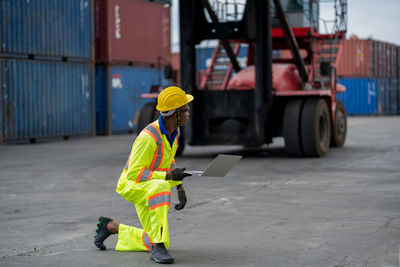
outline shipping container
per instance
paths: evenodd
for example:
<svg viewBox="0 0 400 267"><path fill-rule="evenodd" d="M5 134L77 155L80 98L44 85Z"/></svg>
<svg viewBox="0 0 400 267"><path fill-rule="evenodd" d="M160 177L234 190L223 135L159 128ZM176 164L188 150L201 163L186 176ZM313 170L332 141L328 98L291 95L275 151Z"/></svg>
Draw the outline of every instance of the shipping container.
<svg viewBox="0 0 400 267"><path fill-rule="evenodd" d="M390 113L390 84L389 79L385 78L381 78L379 81L378 85L379 87L379 104L378 102L379 108L379 115L389 115Z"/></svg>
<svg viewBox="0 0 400 267"><path fill-rule="evenodd" d="M397 79L397 115L400 115L400 79Z"/></svg>
<svg viewBox="0 0 400 267"><path fill-rule="evenodd" d="M337 99L343 101L346 108L346 112L350 115L378 115L378 80L373 78L356 77L358 78L340 78L338 82L346 87L346 92L337 95Z"/></svg>
<svg viewBox="0 0 400 267"><path fill-rule="evenodd" d="M395 78L400 79L400 46L398 46L397 49L397 77Z"/></svg>
<svg viewBox="0 0 400 267"><path fill-rule="evenodd" d="M398 92L397 79L390 79L389 82L389 100L388 105L389 103L388 112L389 110L389 115L397 115L398 102L397 99Z"/></svg>
<svg viewBox="0 0 400 267"><path fill-rule="evenodd" d="M386 74L385 78L390 78L391 70L391 45L389 43L385 43L385 55L386 59L385 64L386 70Z"/></svg>
<svg viewBox="0 0 400 267"><path fill-rule="evenodd" d="M351 39L344 42L342 54L339 62L338 71L338 76L345 77L372 77L377 76L377 68L374 55L376 45L373 40L369 40Z"/></svg>
<svg viewBox="0 0 400 267"><path fill-rule="evenodd" d="M382 78L387 77L386 68L386 58L385 47L385 43L377 41L378 47L378 72L377 77Z"/></svg>
<svg viewBox="0 0 400 267"><path fill-rule="evenodd" d="M381 42L373 40L371 46L372 44L372 72L374 75L374 77L378 77L379 75L379 43ZM343 60L343 57L341 57L340 60Z"/></svg>
<svg viewBox="0 0 400 267"><path fill-rule="evenodd" d="M155 68L145 67L120 66L112 65L98 65L96 68L96 94L100 97L96 97L96 116L97 134L126 133L132 133L136 131L138 121L139 113L144 104L150 101L155 101L155 99L145 99L141 97L142 94L150 92L151 86L161 84L161 87L166 87L170 85L170 81L165 79L162 71Z"/></svg>
<svg viewBox="0 0 400 267"><path fill-rule="evenodd" d="M94 106L93 65L80 63L50 62L31 60L0 59L0 78L2 85L0 90L1 100L1 121L3 122L2 133L5 142L21 142L73 136L88 136L94 134L94 127L93 112Z"/></svg>
<svg viewBox="0 0 400 267"><path fill-rule="evenodd" d="M92 61L94 56L93 12L92 0L60 0L56 1L52 0L2 0L0 3L0 14L2 19L0 21L0 34L1 42L0 53L1 57L47 59L75 61Z"/></svg>
<svg viewBox="0 0 400 267"><path fill-rule="evenodd" d="M390 73L389 77L393 79L397 79L397 47L395 44L391 44L390 47Z"/></svg>
<svg viewBox="0 0 400 267"><path fill-rule="evenodd" d="M103 63L143 65L156 65L159 59L164 62L170 60L170 6L165 4L156 3L143 0L95 0L96 12L96 28L95 32L96 46L96 63Z"/></svg>
<svg viewBox="0 0 400 267"><path fill-rule="evenodd" d="M95 90L96 106L95 110L96 114L96 134L108 134L108 123L107 125L109 119L107 110L109 110L107 98L108 100L107 89L106 91L107 86L106 77L107 77L106 68L104 65L95 65Z"/></svg>

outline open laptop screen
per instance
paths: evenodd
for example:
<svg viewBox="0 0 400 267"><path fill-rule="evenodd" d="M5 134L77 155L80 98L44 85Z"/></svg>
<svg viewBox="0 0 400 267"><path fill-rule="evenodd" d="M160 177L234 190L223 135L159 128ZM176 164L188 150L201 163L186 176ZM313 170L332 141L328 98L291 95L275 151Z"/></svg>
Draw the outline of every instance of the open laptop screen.
<svg viewBox="0 0 400 267"><path fill-rule="evenodd" d="M222 177L226 175L229 171L229 170L235 166L242 157L242 156L233 155L219 154L203 172L201 171L186 171L186 172L196 176L205 176Z"/></svg>

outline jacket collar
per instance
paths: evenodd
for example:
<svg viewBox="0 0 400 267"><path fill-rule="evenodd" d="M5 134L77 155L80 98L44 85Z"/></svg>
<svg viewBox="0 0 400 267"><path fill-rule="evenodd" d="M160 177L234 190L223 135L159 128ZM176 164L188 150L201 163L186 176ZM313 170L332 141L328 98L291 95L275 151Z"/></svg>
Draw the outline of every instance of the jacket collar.
<svg viewBox="0 0 400 267"><path fill-rule="evenodd" d="M178 129L175 130L172 134L172 136L169 136L164 124L161 114L158 119L159 127L162 135L165 135L170 145L170 148L172 148L175 139L178 134Z"/></svg>

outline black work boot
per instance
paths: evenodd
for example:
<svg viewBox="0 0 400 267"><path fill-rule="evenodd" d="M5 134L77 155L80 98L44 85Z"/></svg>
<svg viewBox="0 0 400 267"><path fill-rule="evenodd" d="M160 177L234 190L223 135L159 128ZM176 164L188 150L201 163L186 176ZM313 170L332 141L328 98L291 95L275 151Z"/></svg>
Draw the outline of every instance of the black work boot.
<svg viewBox="0 0 400 267"><path fill-rule="evenodd" d="M108 230L107 226L110 221L112 221L112 219L111 218L103 217L101 216L98 220L96 234L94 238L94 242L95 246L101 250L105 250L107 248L106 247L103 243L104 240L109 237L112 233Z"/></svg>
<svg viewBox="0 0 400 267"><path fill-rule="evenodd" d="M171 264L175 261L174 260L170 254L167 251L164 245L164 243L159 243L154 247L152 248L151 257L149 258L157 263L167 264Z"/></svg>

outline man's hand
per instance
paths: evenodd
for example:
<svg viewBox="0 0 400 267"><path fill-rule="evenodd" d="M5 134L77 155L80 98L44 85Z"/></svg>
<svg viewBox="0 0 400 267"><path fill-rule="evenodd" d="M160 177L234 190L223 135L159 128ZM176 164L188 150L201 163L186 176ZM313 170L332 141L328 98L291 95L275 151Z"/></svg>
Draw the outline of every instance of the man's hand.
<svg viewBox="0 0 400 267"><path fill-rule="evenodd" d="M175 205L175 209L178 210L180 210L184 208L186 204L187 200L186 194L184 189L182 185L181 185L177 187L178 189L178 197L179 203Z"/></svg>
<svg viewBox="0 0 400 267"><path fill-rule="evenodd" d="M170 173L170 176L171 180L176 181L182 181L185 177L190 176L192 175L184 172L186 168L175 168L177 169L173 169Z"/></svg>

